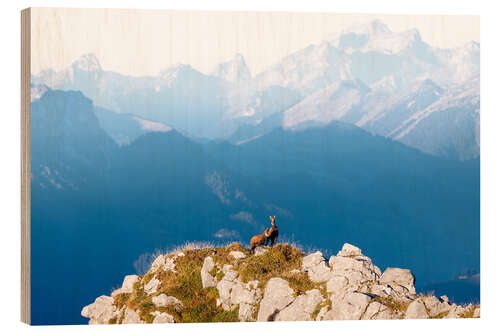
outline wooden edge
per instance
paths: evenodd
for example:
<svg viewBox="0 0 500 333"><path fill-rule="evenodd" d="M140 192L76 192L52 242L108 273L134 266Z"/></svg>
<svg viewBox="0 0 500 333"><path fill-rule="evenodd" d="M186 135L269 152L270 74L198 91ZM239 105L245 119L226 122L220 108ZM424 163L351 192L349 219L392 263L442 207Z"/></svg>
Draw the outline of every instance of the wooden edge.
<svg viewBox="0 0 500 333"><path fill-rule="evenodd" d="M31 324L31 293L30 246L30 143L30 91L31 71L30 67L31 63L31 9L28 8L21 11L21 321L27 324Z"/></svg>

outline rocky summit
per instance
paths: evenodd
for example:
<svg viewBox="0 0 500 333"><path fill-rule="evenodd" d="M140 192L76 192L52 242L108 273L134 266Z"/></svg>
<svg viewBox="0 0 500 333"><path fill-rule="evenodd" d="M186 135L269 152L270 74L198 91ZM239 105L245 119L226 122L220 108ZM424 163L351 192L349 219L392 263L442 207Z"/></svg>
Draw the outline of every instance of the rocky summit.
<svg viewBox="0 0 500 333"><path fill-rule="evenodd" d="M129 275L125 277L121 288L114 290L110 296L100 296L91 304L84 307L80 315L90 319L89 324L164 323L190 322L267 321L301 321L324 320L473 318L480 317L480 305L459 305L450 303L446 296L417 294L414 286L415 278L409 269L388 268L383 272L355 246L346 243L338 253L327 260L320 251L308 255L293 246L280 244L271 248L261 247L253 254L238 243L234 243L226 247L198 248L186 248L180 251L158 256L145 276Z"/></svg>

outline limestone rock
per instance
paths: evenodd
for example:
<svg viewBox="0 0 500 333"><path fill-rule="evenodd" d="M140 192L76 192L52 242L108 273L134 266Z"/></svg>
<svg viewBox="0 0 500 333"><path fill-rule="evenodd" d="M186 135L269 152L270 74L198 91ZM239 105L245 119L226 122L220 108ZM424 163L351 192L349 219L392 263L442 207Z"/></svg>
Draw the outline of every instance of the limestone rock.
<svg viewBox="0 0 500 333"><path fill-rule="evenodd" d="M183 304L176 298L172 296L168 296L165 294L160 294L160 295L152 297L152 301L154 305L158 307L162 307L170 305L174 306L175 309L179 311L183 309Z"/></svg>
<svg viewBox="0 0 500 333"><path fill-rule="evenodd" d="M175 323L174 317L171 315L167 313L161 313L157 311L155 311L155 317L153 321L153 323Z"/></svg>
<svg viewBox="0 0 500 333"><path fill-rule="evenodd" d="M162 265L164 271L169 271L176 272L175 269L175 261L176 257L172 258L166 258L164 263L163 266Z"/></svg>
<svg viewBox="0 0 500 333"><path fill-rule="evenodd" d="M257 321L274 321L277 314L283 309L287 306L294 301L293 292L286 280L279 278L271 278L268 282L265 289L263 298L260 304L260 308L258 314Z"/></svg>
<svg viewBox="0 0 500 333"><path fill-rule="evenodd" d="M84 307L81 312L82 316L90 319L89 324L108 324L110 319L114 318L115 316L116 307L113 305L114 301L113 297L107 296L100 296L91 304Z"/></svg>
<svg viewBox="0 0 500 333"><path fill-rule="evenodd" d="M389 297L394 292L392 288L388 285L379 284L375 284L370 287L370 293L377 296L384 297Z"/></svg>
<svg viewBox="0 0 500 333"><path fill-rule="evenodd" d="M233 282L228 280L223 279L217 283L217 288L219 295L219 300L224 310L228 311L233 309L234 307L231 301L231 292L236 285L237 284Z"/></svg>
<svg viewBox="0 0 500 333"><path fill-rule="evenodd" d="M302 258L302 267L306 269L313 267L320 264L324 262L325 260L321 252L319 251L315 251L317 252L308 255Z"/></svg>
<svg viewBox="0 0 500 333"><path fill-rule="evenodd" d="M331 268L332 276L341 276L347 279L347 286L344 286L345 291L357 291L363 285L376 283L381 275L380 269L372 263L371 259L361 254L361 250L348 244L347 243L337 256L331 256L328 263ZM335 283L340 282L337 277Z"/></svg>
<svg viewBox="0 0 500 333"><path fill-rule="evenodd" d="M399 285L392 283L391 285L374 283L376 284L370 285L368 289L368 293L378 296L386 298L387 297L391 298L395 301L401 303L408 303L416 299L416 295L410 293L408 289Z"/></svg>
<svg viewBox="0 0 500 333"><path fill-rule="evenodd" d="M365 294L356 292L350 292L344 295L333 296L332 305L332 310L325 315L325 319L330 320L359 320L364 313L370 303L371 297Z"/></svg>
<svg viewBox="0 0 500 333"><path fill-rule="evenodd" d="M362 283L367 280L373 279L374 275L372 271L367 267L365 267L363 262L350 257L332 256L329 261L329 264L331 268L332 276L343 276L348 280L348 284L352 286L351 291L356 290L358 286Z"/></svg>
<svg viewBox="0 0 500 333"><path fill-rule="evenodd" d="M256 309L255 305L250 304L246 303L242 303L239 308L238 317L241 322L246 322L253 321L253 313L254 313Z"/></svg>
<svg viewBox="0 0 500 333"><path fill-rule="evenodd" d="M134 285L139 279L137 275L127 275L124 279L121 288L117 289L118 290L113 291L111 296L114 297L119 294L124 293L132 293Z"/></svg>
<svg viewBox="0 0 500 333"><path fill-rule="evenodd" d="M394 284L401 286L407 289L410 294L416 294L414 286L415 279L413 275L410 270L406 269L396 268L387 268L384 272L380 278L380 284L388 284L394 288Z"/></svg>
<svg viewBox="0 0 500 333"><path fill-rule="evenodd" d="M254 255L258 256L262 255L267 252L267 248L260 246L259 246L254 249Z"/></svg>
<svg viewBox="0 0 500 333"><path fill-rule="evenodd" d="M216 287L219 293L219 297L218 301L225 311L233 310L238 305L240 305L240 320L245 321L250 320L255 309L253 306L257 304L261 298L261 292L259 288L257 288L259 281L251 281L246 284L244 284L237 279L238 273L232 270L232 265L226 265L222 268L225 274L221 281L218 282ZM252 311L252 313L248 315L248 311ZM246 305L253 305L250 307Z"/></svg>
<svg viewBox="0 0 500 333"><path fill-rule="evenodd" d="M337 256L341 256L346 257L362 255L362 250L357 247L347 243L345 243L342 248L342 250L338 252Z"/></svg>
<svg viewBox="0 0 500 333"><path fill-rule="evenodd" d="M201 271L201 275L202 285L203 288L212 287L216 286L217 282L216 278L210 274L215 265L212 257L210 256L209 256L205 258Z"/></svg>
<svg viewBox="0 0 500 333"><path fill-rule="evenodd" d="M284 276L306 272L310 280L318 284L317 289L309 290L297 297L287 281L279 277L270 278L263 291L260 287L261 281L256 280L245 283L234 267L242 268L245 262L235 261L246 257L243 251L231 251L227 258L234 258L233 265L216 265L213 256L205 257L200 274L203 288L216 287L219 295L215 302L226 311L238 309L238 320L246 322L254 321L257 314L257 321L298 321L315 320L401 319L406 318L411 319L443 317L446 313L446 318L460 318L467 314L477 319L480 315L480 307L472 305L462 306L451 304L446 296L416 296L414 284L415 279L410 270L397 268L387 268L382 275L379 268L373 264L370 258L362 254L361 249L346 243L336 256L330 257L328 264L320 251L304 256L301 260L301 269L285 268ZM145 293L151 296L151 301L157 309L173 308L176 312L182 310L183 305L177 298L158 292L161 282L162 271L175 271L177 258L184 256L183 252L156 257L146 277L152 279L146 284L144 278L129 274L124 279L121 287L112 293L112 297L102 296L83 308L81 314L90 319L88 324L106 324L117 321L123 318L122 323L145 323L140 317L140 313L124 305L118 310L114 304L114 297L122 293L133 293L135 284L139 282ZM150 313L153 323L175 323L175 317L168 313L157 311ZM406 312L392 306L391 302L407 305ZM257 247L255 256L267 252L267 247ZM323 305L325 291L330 299L332 305ZM216 272L222 276L219 281L211 273Z"/></svg>
<svg viewBox="0 0 500 333"><path fill-rule="evenodd" d="M316 308L323 300L323 297L318 289L314 289L308 291L304 294L296 298L293 302L278 313L275 320L280 321L305 321L312 320L311 314Z"/></svg>
<svg viewBox="0 0 500 333"><path fill-rule="evenodd" d="M329 293L338 294L342 293L347 286L349 282L347 278L345 276L339 275L335 275L330 278L326 284L327 292Z"/></svg>
<svg viewBox="0 0 500 333"><path fill-rule="evenodd" d="M239 283L235 283L235 284L231 292L231 297L230 299L232 304L242 304L240 303L255 304L260 298L260 289L256 288L250 290L246 288L243 284Z"/></svg>
<svg viewBox="0 0 500 333"><path fill-rule="evenodd" d="M366 309L366 310L361 319L365 320L386 319L392 319L393 317L391 312L389 308L386 306L378 302L371 302Z"/></svg>
<svg viewBox="0 0 500 333"><path fill-rule="evenodd" d="M138 313L135 311L128 308L125 311L124 317L122 321L122 324L133 324L144 323L146 322L142 321Z"/></svg>
<svg viewBox="0 0 500 333"><path fill-rule="evenodd" d="M165 263L165 256L161 255L157 256L151 265L151 267L150 271L154 272L161 268Z"/></svg>
<svg viewBox="0 0 500 333"><path fill-rule="evenodd" d="M460 318L466 311L466 309L462 306L454 304L452 304L448 313L446 317L444 318Z"/></svg>
<svg viewBox="0 0 500 333"><path fill-rule="evenodd" d="M426 308L423 301L419 299L418 299L411 302L408 307L405 314L405 319L425 319L429 318Z"/></svg>
<svg viewBox="0 0 500 333"><path fill-rule="evenodd" d="M325 316L328 311L328 307L327 306L323 306L320 310L316 318L316 321L319 321L324 320Z"/></svg>
<svg viewBox="0 0 500 333"><path fill-rule="evenodd" d="M249 281L246 285L246 288L250 290L254 289L258 289L257 288L260 282L257 280L251 280L253 281Z"/></svg>
<svg viewBox="0 0 500 333"><path fill-rule="evenodd" d="M320 251L314 253L309 255L302 258L302 269L307 272L310 280L314 282L325 282L329 280L331 276L331 272L329 268L325 263L325 259Z"/></svg>
<svg viewBox="0 0 500 333"><path fill-rule="evenodd" d="M233 281L237 278L238 274L237 272L232 269L233 267L233 265L227 265L227 264L223 266L222 271L224 273L223 280L232 281Z"/></svg>
<svg viewBox="0 0 500 333"><path fill-rule="evenodd" d="M329 260L329 265L332 269L332 271L341 273L345 271L352 270L361 271L364 269L362 261L359 261L349 257L337 256L331 256Z"/></svg>
<svg viewBox="0 0 500 333"><path fill-rule="evenodd" d="M149 295L154 293L157 291L157 287L160 285L160 281L155 277L153 277L144 287L144 291Z"/></svg>
<svg viewBox="0 0 500 333"><path fill-rule="evenodd" d="M134 284L139 280L137 275L127 275L124 279L121 289L126 293L131 293L133 290Z"/></svg>
<svg viewBox="0 0 500 333"><path fill-rule="evenodd" d="M430 317L433 317L438 315L446 311L449 311L451 307L447 302L442 302L441 300L434 296L424 296L423 299L424 304L428 311Z"/></svg>
<svg viewBox="0 0 500 333"><path fill-rule="evenodd" d="M242 259L246 257L246 256L243 252L239 251L231 251L229 254L229 256L234 258L235 259Z"/></svg>

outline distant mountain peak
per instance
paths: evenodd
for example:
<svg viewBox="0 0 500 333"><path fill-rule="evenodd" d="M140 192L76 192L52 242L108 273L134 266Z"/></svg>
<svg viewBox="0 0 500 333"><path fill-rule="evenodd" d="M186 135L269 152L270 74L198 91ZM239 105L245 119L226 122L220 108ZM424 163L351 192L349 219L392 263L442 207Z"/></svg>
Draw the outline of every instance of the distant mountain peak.
<svg viewBox="0 0 500 333"><path fill-rule="evenodd" d="M30 96L31 102L33 102L39 99L50 89L47 85L43 84L31 84L30 87Z"/></svg>
<svg viewBox="0 0 500 333"><path fill-rule="evenodd" d="M100 63L96 55L92 53L88 53L81 56L73 63L73 67L76 67L80 69L80 70L92 72L98 72L102 70L101 64Z"/></svg>
<svg viewBox="0 0 500 333"><path fill-rule="evenodd" d="M376 35L391 33L392 32L381 20L377 19L367 23L354 25L349 28L348 28L342 32L343 34L350 33Z"/></svg>
<svg viewBox="0 0 500 333"><path fill-rule="evenodd" d="M345 51L354 50L371 51L375 50L394 54L406 49L416 44L423 43L419 32L416 28L401 32L392 32L382 21L377 19L366 23L354 25L330 37L331 44Z"/></svg>
<svg viewBox="0 0 500 333"><path fill-rule="evenodd" d="M191 65L182 63L176 63L170 67L160 72L160 77L163 79L174 79L186 74L190 73L197 72Z"/></svg>
<svg viewBox="0 0 500 333"><path fill-rule="evenodd" d="M243 56L241 53L236 53L232 59L228 61L222 63L216 66L216 68L212 71L212 75L223 79L230 82L236 82L250 80L251 76L250 72Z"/></svg>
<svg viewBox="0 0 500 333"><path fill-rule="evenodd" d="M464 44L463 48L470 50L479 50L480 48L480 43L479 43L476 41L472 40Z"/></svg>

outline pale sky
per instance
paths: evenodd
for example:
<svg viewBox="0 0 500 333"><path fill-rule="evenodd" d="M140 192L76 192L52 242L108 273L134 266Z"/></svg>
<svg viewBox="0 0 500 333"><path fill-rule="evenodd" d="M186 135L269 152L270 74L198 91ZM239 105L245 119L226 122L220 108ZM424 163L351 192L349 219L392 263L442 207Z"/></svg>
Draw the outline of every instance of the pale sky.
<svg viewBox="0 0 500 333"><path fill-rule="evenodd" d="M333 34L356 24L379 19L395 32L418 28L423 40L432 46L444 48L458 47L472 40L480 41L479 16L423 15L390 15L313 13L187 11L112 9L34 8L32 12L32 51L31 68L33 75L46 68L59 70L68 66L82 54L95 53L104 69L135 76L156 75L161 71L177 63L189 64L204 73L210 73L218 63L232 59L236 53L242 53L253 76L287 55L312 44L318 44Z"/></svg>

